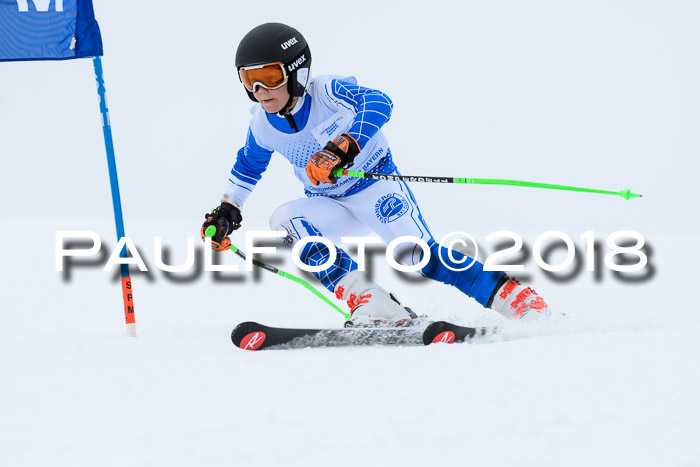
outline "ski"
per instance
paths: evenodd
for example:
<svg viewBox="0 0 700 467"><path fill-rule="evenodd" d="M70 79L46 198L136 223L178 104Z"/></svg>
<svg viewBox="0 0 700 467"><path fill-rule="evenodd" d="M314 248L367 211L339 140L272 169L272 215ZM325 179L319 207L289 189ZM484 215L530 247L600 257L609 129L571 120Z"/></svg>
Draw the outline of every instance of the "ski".
<svg viewBox="0 0 700 467"><path fill-rule="evenodd" d="M436 321L424 328L420 326L400 327L356 327L337 329L314 329L269 327L256 322L244 322L235 327L231 335L232 343L243 350L284 349L293 349L318 347L368 346L372 345L399 346L429 345L435 343L461 343L478 337L496 332L497 328L475 328L462 326L444 321Z"/></svg>
<svg viewBox="0 0 700 467"><path fill-rule="evenodd" d="M255 322L245 322L236 326L232 332L231 337L233 344L245 350L282 349L292 349L312 347L331 347L377 345L400 346L419 345L423 344L423 327L397 327L393 328L381 327L357 327L337 329L314 329L269 327Z"/></svg>
<svg viewBox="0 0 700 467"><path fill-rule="evenodd" d="M492 334L496 332L498 328L475 328L462 326L444 321L439 321L429 324L425 329L422 338L424 344L429 345L435 343L459 343L471 340L477 337L488 334Z"/></svg>

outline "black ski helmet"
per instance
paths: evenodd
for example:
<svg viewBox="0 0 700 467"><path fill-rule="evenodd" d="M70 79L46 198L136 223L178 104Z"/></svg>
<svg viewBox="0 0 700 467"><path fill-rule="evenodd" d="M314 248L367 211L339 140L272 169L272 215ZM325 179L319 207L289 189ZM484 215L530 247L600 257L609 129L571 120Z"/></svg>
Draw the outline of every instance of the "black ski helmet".
<svg viewBox="0 0 700 467"><path fill-rule="evenodd" d="M303 35L294 28L280 23L266 23L256 27L246 34L240 42L236 53L235 62L237 71L244 66L259 65L276 62L283 63L288 76L287 88L290 95L290 103L294 96L303 96L305 92L310 79L310 72L311 56L310 49ZM257 102L252 93L244 88L252 101Z"/></svg>

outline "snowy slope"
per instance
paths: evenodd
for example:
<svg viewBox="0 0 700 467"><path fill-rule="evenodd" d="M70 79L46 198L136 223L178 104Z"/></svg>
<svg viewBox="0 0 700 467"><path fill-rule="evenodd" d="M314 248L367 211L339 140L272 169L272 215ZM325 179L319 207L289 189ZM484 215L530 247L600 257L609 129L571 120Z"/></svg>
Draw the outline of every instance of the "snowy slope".
<svg viewBox="0 0 700 467"><path fill-rule="evenodd" d="M70 280L55 268L55 235L58 230L95 230L108 248L116 244L91 62L2 64L0 75L0 242L2 311L0 322L0 464L10 466L232 466L482 465L487 466L700 465L700 449L695 441L700 410L700 338L693 273L698 262L695 178L699 170L697 128L700 123L698 6L685 3L612 1L565 5L558 2L433 2L410 5L361 1L354 6L365 14L359 35L356 22L328 22L328 4L313 1L304 9L274 1L266 8L246 9L227 1L194 7L190 2L94 2L105 42L105 70L128 235L132 237L150 270L133 274L138 339L126 338L118 279L102 269L105 260L72 269ZM509 187L415 186L415 193L436 238L456 230L468 231L486 247L485 234L505 228L519 232L529 247L546 230L564 230L583 253L582 232L593 230L599 242L616 230L637 230L650 246L649 278L638 282L622 281L602 266L599 276L582 270L563 281L545 275L528 255L524 274L555 309L568 313L568 319L526 327L504 322L447 287L400 278L377 253L372 258L373 276L419 313L469 324L502 324L505 330L489 342L472 345L389 348L309 349L279 352L242 352L228 338L236 323L248 320L283 326L342 326L342 318L303 288L272 274L186 272L168 275L155 268L153 237L161 235L175 263L185 262L186 236L198 237L202 214L216 205L235 151L243 142L250 103L232 73L235 44L246 31L263 21L285 21L301 29L313 46L315 73L355 74L360 82L386 91L395 101L394 115L385 129L402 173L507 178L638 191L646 196L637 200ZM274 207L303 194L285 162L274 159L244 212L246 230L263 230ZM432 86L412 65L454 63L465 79L460 86ZM283 250L265 258L294 272ZM242 264L233 254L221 254L226 264ZM233 236L242 245L244 230Z"/></svg>
<svg viewBox="0 0 700 467"><path fill-rule="evenodd" d="M561 287L539 284L540 291L571 314L568 320L541 326L508 326L489 343L431 347L324 349L254 353L237 350L228 338L235 323L250 319L278 325L342 326L342 319L298 285L269 274L244 284L213 284L204 279L187 286L166 283L157 273L134 278L139 339L125 338L120 309L118 285L97 269L77 269L68 285L51 268L50 246L35 252L2 251L11 260L22 286L7 289L0 333L3 386L0 450L8 465L271 465L420 465L455 461L467 465L698 465L699 453L693 439L698 417L700 327L684 307L667 306L660 296L676 287L661 275L652 284L630 291L613 284L592 287L583 280ZM498 320L473 304L432 287L411 297L411 287L399 282L395 285L417 310L467 323L491 323Z"/></svg>

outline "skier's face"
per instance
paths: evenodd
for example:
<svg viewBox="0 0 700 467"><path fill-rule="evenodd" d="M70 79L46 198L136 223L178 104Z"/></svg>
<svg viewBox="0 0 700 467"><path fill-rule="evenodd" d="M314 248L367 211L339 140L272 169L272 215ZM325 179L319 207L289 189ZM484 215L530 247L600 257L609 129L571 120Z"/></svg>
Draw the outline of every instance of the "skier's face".
<svg viewBox="0 0 700 467"><path fill-rule="evenodd" d="M256 99L262 106L265 111L269 113L278 113L285 105L290 97L286 86L283 86L277 89L271 90L267 89L262 86L258 86L254 96Z"/></svg>

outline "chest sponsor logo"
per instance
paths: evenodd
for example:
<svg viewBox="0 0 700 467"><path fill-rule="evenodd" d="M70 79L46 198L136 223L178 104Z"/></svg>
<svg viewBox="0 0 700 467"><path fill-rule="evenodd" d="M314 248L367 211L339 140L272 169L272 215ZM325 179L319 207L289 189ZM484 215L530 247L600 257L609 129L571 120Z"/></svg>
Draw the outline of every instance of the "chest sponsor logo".
<svg viewBox="0 0 700 467"><path fill-rule="evenodd" d="M351 117L340 114L334 114L329 118L312 130L312 134L320 145L324 147L326 143L333 140L345 130L351 121Z"/></svg>

